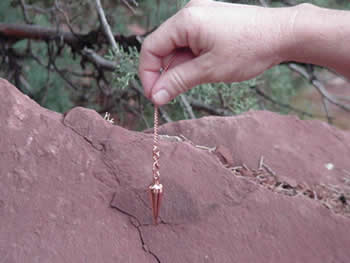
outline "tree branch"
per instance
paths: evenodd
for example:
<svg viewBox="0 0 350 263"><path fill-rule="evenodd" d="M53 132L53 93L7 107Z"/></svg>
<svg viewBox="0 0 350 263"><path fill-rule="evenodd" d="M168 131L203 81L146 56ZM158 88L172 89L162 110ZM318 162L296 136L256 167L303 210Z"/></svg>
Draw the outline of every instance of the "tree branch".
<svg viewBox="0 0 350 263"><path fill-rule="evenodd" d="M230 116L234 115L230 111L223 109L219 109L211 106L200 101L189 97L188 100L188 101L192 107L199 110L203 110L213 115L222 116Z"/></svg>
<svg viewBox="0 0 350 263"><path fill-rule="evenodd" d="M322 99L322 101L323 105L325 113L326 113L327 120L329 124L332 124L333 123L332 118L330 114L330 112L328 106L328 102L325 98L324 96Z"/></svg>
<svg viewBox="0 0 350 263"><path fill-rule="evenodd" d="M20 24L16 24L0 23L0 38L7 42L14 43L21 40L25 39L29 39L43 41L53 41L58 39L70 46L75 50L81 50L86 47L91 48L97 45L106 44L105 38L100 31L93 30L86 34L79 33L75 33L64 31L57 31L57 29L49 28L36 25ZM117 34L113 37L118 43L124 47L132 46L140 50L141 43L138 35L126 36Z"/></svg>
<svg viewBox="0 0 350 263"><path fill-rule="evenodd" d="M325 88L323 84L312 75L307 72L304 68L294 63L289 63L288 66L290 69L296 72L310 82L316 89L321 95L322 97L326 99L331 103L346 111L350 112L350 105L344 104L330 94L328 92Z"/></svg>
<svg viewBox="0 0 350 263"><path fill-rule="evenodd" d="M77 46L80 40L70 32L66 32L60 31L59 32L55 29L34 25L18 24L12 24L0 23L0 36L7 40L11 40L12 42L16 42L25 39L29 39L47 41L51 41L55 39L60 38L66 43L71 46Z"/></svg>
<svg viewBox="0 0 350 263"><path fill-rule="evenodd" d="M272 98L261 90L261 89L256 86L251 86L250 88L254 90L257 94L266 100L283 108L286 108L294 112L310 117L315 117L314 115L308 112L303 111L299 109L295 108L288 104L285 104L276 100Z"/></svg>
<svg viewBox="0 0 350 263"><path fill-rule="evenodd" d="M114 51L114 52L119 53L119 50L112 32L108 23L103 9L101 4L100 0L96 0L96 5L100 22L102 26L104 32L112 47Z"/></svg>
<svg viewBox="0 0 350 263"><path fill-rule="evenodd" d="M27 24L32 24L32 22L29 18L29 16L27 12L27 5L25 4L25 0L20 0L20 4L22 11L24 19Z"/></svg>
<svg viewBox="0 0 350 263"><path fill-rule="evenodd" d="M180 94L180 99L184 107L184 108L188 114L191 119L196 119L196 117L191 106L188 101L185 95L184 94Z"/></svg>
<svg viewBox="0 0 350 263"><path fill-rule="evenodd" d="M325 110L328 121L331 122L331 119L327 103L324 101L326 100L344 110L350 112L350 105L347 105L342 103L337 99L330 94L328 92L325 88L323 84L313 75L315 74L310 74L302 67L294 63L292 63L288 62L287 64L289 68L305 78L306 79L312 84L321 95L322 97L324 109ZM261 5L268 8L269 4L265 1L267 0L259 0ZM285 0L284 3L288 2L290 1Z"/></svg>
<svg viewBox="0 0 350 263"><path fill-rule="evenodd" d="M102 69L109 71L114 71L118 65L117 62L108 60L104 58L96 53L91 49L87 48L83 48L85 49L81 51L81 54L84 56L91 62L95 65Z"/></svg>
<svg viewBox="0 0 350 263"><path fill-rule="evenodd" d="M162 108L159 108L160 114L163 119L167 122L171 122L173 121L170 117L168 113Z"/></svg>

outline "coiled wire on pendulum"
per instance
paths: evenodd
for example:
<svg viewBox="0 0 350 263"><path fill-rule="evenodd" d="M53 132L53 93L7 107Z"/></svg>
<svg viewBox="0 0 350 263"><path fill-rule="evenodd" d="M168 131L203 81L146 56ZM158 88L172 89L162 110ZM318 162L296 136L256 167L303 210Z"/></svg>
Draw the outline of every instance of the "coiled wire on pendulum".
<svg viewBox="0 0 350 263"><path fill-rule="evenodd" d="M163 186L160 182L160 167L159 162L160 154L158 136L158 107L156 104L154 107L154 133L152 153L153 165L152 164L153 181L149 188L152 208L153 220L156 225L158 223L158 219L161 202L162 197L163 193ZM166 71L174 60L175 56L173 56L165 68L160 70L161 73Z"/></svg>

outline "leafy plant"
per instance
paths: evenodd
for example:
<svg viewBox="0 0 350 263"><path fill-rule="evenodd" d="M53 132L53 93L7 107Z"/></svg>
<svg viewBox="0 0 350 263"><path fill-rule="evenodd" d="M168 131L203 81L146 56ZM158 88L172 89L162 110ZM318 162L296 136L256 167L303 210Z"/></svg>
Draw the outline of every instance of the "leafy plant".
<svg viewBox="0 0 350 263"><path fill-rule="evenodd" d="M40 60L43 65L26 56L16 61L16 69L28 85L19 88L43 106L56 111L63 112L77 105L92 108L103 113L108 110L120 125L127 119L125 112L132 112L140 120L136 126L139 129L144 129L152 124L153 108L151 102L134 89L130 89L131 84L141 85L138 75L139 52L134 44L128 44L126 49L119 45L119 51L117 55L108 50L108 45L97 39L89 48L93 49L99 55L116 62L117 66L114 72L95 70L92 64L83 60L76 51L66 46L60 50L60 39L49 42L31 41L30 45L26 40L5 46L0 38L1 63L0 76L10 79L13 74L14 65L8 62L8 46L18 54L26 54L29 45L33 54ZM225 110L225 114L239 114L251 109L266 109L287 114L291 110L264 99L256 93L254 87L258 87L270 98L283 104L289 104L298 91L299 87L305 86L306 82L297 77L284 65L279 65L269 70L257 78L252 80L240 83L220 83L199 85L185 94L181 99L176 99L170 104L163 108L174 121L190 117L185 101L197 101L213 109ZM126 35L131 34L130 25L135 24L141 29L149 33L190 1L186 0L140 0L138 8L132 10L120 1L104 0L103 4L107 17L114 33ZM35 5L45 12L28 11L30 19L34 24L49 28L59 27L68 31L66 18L69 17L75 31L82 34L99 30L98 20L93 0L66 1L25 0L26 5ZM21 24L25 23L19 0L0 0L0 22L6 23ZM342 0L313 0L308 2L327 7L346 9L350 9L350 1ZM208 114L206 110L193 104L192 108L196 117L204 116ZM63 12L46 12L57 2ZM258 0L241 0L236 2L247 4L259 4ZM55 68L78 73L85 76L80 77L73 74L69 75L64 71L58 72ZM282 6L282 1L270 0L269 3L274 6ZM55 64L50 63L54 55ZM297 4L305 1L296 0ZM118 118L112 114L118 113ZM90 74L94 76L85 77Z"/></svg>
<svg viewBox="0 0 350 263"><path fill-rule="evenodd" d="M122 46L118 45L119 52L117 55L110 49L106 57L110 60L115 61L113 60L118 60L116 68L113 75L114 77L114 83L113 81L114 86L122 90L129 86L131 80L135 80L137 76L138 72L139 54L138 50L134 47L129 47L127 51Z"/></svg>

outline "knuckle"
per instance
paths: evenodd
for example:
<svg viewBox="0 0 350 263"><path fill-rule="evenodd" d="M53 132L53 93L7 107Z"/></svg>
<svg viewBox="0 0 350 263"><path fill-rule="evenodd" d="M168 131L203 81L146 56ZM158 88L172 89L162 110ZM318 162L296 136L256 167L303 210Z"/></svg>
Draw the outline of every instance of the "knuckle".
<svg viewBox="0 0 350 263"><path fill-rule="evenodd" d="M300 9L310 8L314 6L313 5L309 3L302 3L297 6L300 7Z"/></svg>
<svg viewBox="0 0 350 263"><path fill-rule="evenodd" d="M187 84L182 75L177 68L174 68L172 73L170 76L170 80L169 80L173 87L173 88L177 95L181 93L186 92L189 88L188 84Z"/></svg>
<svg viewBox="0 0 350 263"><path fill-rule="evenodd" d="M198 8L196 7L189 7L182 9L180 12L181 19L182 19L184 23L192 24L195 20L196 22L196 18L198 15Z"/></svg>
<svg viewBox="0 0 350 263"><path fill-rule="evenodd" d="M205 4L210 1L206 0L191 0L190 2L186 4L185 8L191 7L194 6L198 6L204 4Z"/></svg>
<svg viewBox="0 0 350 263"><path fill-rule="evenodd" d="M181 9L179 13L180 20L184 22L185 20L186 22L187 23L189 22L187 21L191 16L191 9L194 9L191 7L187 7L182 9Z"/></svg>
<svg viewBox="0 0 350 263"><path fill-rule="evenodd" d="M194 33L198 34L200 29L203 22L203 16L202 9L199 7L189 7L181 10L179 14L179 19L177 20L178 22L180 27L183 28L192 34Z"/></svg>
<svg viewBox="0 0 350 263"><path fill-rule="evenodd" d="M202 60L200 65L199 66L200 72L204 79L203 81L216 81L218 80L217 71L215 66L215 62L216 60L214 56L210 54L207 54L206 59Z"/></svg>
<svg viewBox="0 0 350 263"><path fill-rule="evenodd" d="M152 35L147 36L144 40L143 40L141 52L143 51L143 52L148 50L151 46L151 39Z"/></svg>

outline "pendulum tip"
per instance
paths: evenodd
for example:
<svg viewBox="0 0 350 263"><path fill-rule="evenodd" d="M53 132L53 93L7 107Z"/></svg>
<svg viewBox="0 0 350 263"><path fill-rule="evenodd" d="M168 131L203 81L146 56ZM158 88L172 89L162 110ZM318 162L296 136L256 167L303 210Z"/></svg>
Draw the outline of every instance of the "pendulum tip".
<svg viewBox="0 0 350 263"><path fill-rule="evenodd" d="M153 221L157 226L159 213L160 208L163 191L163 186L159 182L155 182L149 186L150 196L152 208Z"/></svg>

